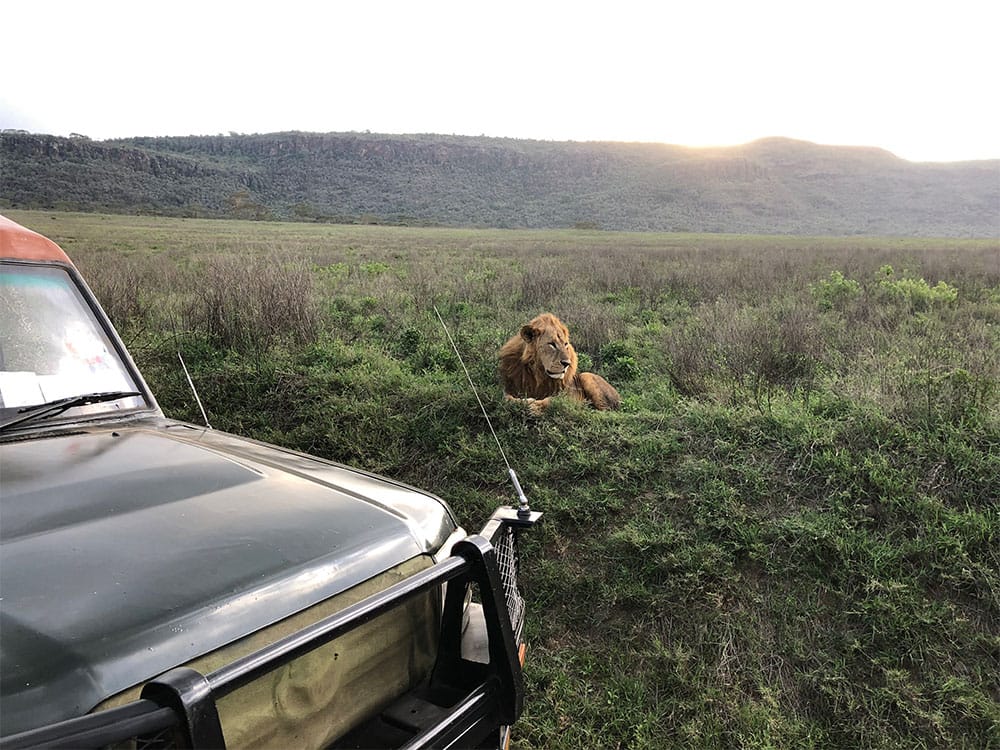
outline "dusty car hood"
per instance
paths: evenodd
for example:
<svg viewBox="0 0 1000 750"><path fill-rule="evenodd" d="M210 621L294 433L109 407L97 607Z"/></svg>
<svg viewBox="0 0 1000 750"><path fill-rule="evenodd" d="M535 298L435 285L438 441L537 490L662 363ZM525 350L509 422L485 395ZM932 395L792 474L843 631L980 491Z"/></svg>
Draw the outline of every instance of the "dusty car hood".
<svg viewBox="0 0 1000 750"><path fill-rule="evenodd" d="M407 487L299 454L157 418L141 423L0 445L0 654L4 735L85 713L104 698L273 623L420 554L435 552L456 524L441 501Z"/></svg>

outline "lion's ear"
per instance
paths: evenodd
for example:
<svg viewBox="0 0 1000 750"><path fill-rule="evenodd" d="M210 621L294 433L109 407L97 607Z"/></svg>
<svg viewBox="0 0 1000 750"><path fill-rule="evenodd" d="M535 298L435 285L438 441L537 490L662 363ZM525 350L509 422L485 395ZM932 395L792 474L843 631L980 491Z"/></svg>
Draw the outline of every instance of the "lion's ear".
<svg viewBox="0 0 1000 750"><path fill-rule="evenodd" d="M538 332L529 324L525 324L522 328L520 332L521 337L527 342L531 342Z"/></svg>

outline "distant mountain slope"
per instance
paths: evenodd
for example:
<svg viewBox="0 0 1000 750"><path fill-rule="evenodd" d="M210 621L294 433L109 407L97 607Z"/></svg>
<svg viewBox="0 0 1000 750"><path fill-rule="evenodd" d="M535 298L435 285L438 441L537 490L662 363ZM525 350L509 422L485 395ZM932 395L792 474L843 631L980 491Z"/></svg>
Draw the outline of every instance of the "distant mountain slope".
<svg viewBox="0 0 1000 750"><path fill-rule="evenodd" d="M879 149L825 146L779 138L765 139L739 147L704 149L642 143L552 142L461 136L291 133L150 138L97 141L6 131L0 136L0 205L210 216L535 228L580 226L606 229L764 233L960 236L1000 237L1000 160L957 163L911 163Z"/></svg>

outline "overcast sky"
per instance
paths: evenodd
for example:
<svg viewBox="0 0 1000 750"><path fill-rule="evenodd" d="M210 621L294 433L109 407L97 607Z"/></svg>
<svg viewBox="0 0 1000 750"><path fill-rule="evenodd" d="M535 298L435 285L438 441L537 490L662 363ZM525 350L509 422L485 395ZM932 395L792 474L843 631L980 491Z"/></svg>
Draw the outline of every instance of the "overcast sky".
<svg viewBox="0 0 1000 750"><path fill-rule="evenodd" d="M0 127L63 135L76 132L97 139L134 136L300 131L464 134L536 139L644 141L696 146L741 144L765 136L784 136L827 144L879 146L915 162L1000 158L1000 3L995 0L781 0L591 1L522 0L445 2L380 0L248 2L7 0L0 11Z"/></svg>

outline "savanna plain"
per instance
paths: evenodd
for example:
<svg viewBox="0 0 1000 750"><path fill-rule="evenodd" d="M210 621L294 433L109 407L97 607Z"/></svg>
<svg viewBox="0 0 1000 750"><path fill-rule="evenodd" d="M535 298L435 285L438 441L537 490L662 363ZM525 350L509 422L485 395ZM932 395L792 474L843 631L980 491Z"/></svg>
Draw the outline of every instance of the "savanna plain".
<svg viewBox="0 0 1000 750"><path fill-rule="evenodd" d="M202 421L177 357L182 353L213 426L372 470L430 490L447 500L468 529L476 529L496 505L514 501L502 457L434 310L446 321L512 465L544 522L523 541L523 582L529 609L526 712L516 729L515 748L1000 748L1000 241L444 229L175 219L9 210L6 215L58 241L81 268L170 416ZM597 412L562 398L541 416L503 398L496 374L496 350L527 320L547 310L568 324L584 370L600 372L623 394L621 411Z"/></svg>

